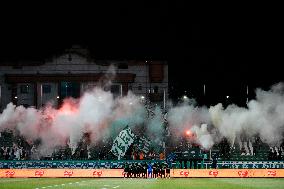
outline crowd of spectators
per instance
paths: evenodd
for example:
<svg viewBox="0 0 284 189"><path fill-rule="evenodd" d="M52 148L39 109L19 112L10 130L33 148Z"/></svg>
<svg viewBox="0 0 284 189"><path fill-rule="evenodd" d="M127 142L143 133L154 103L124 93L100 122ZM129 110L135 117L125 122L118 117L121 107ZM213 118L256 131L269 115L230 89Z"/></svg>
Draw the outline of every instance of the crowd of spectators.
<svg viewBox="0 0 284 189"><path fill-rule="evenodd" d="M283 153L282 147L270 147L270 149L268 155L268 160L280 160L284 159L282 157L282 151Z"/></svg>
<svg viewBox="0 0 284 189"><path fill-rule="evenodd" d="M13 144L13 146L1 146L0 149L0 160L31 160L31 159L35 160L39 160L40 158L40 156L37 149L36 148L34 144L30 149L29 149L22 146L18 146L17 144Z"/></svg>
<svg viewBox="0 0 284 189"><path fill-rule="evenodd" d="M0 136L0 160L117 160L117 157L110 152L113 142L111 139L101 141L92 146L85 140L80 141L77 147L73 149L68 145L59 147L54 150L52 154L48 155L43 155L40 150L40 142L28 142L20 137L14 137L8 134L2 133ZM217 149L218 158L225 160L235 160L233 156L236 152L240 156L248 156L255 157L259 155L259 153L268 154L263 157L263 160L283 160L283 145L276 147L268 147L268 150L261 149L261 142L257 138L252 142L253 152L248 154L243 145L241 149L239 146L231 145L226 139L222 139L220 142L213 146L212 150L210 152L199 148L198 144L192 143L186 137L182 137L173 142L167 142L166 148L159 147L155 148L151 147L148 151L140 151L137 145L133 145L127 150L126 154L121 160L166 160L166 154L169 154L173 152L180 152L182 159L186 159L187 153L191 156L192 149L199 149L200 153L208 155L206 159L212 159L214 149ZM195 155L199 155L196 152Z"/></svg>
<svg viewBox="0 0 284 189"><path fill-rule="evenodd" d="M54 149L52 153L47 155L42 153L40 150L40 142L28 143L22 138L14 137L11 135L8 136L3 133L0 137L0 160L117 160L117 157L110 152L113 142L111 139L99 142L94 145L90 145L84 140L80 141L77 147L73 149L68 145L59 147ZM165 159L164 151L159 150L151 149L147 152L139 151L137 145L132 145L127 151L126 155L122 159L131 160L152 160ZM4 139L7 142L3 142Z"/></svg>

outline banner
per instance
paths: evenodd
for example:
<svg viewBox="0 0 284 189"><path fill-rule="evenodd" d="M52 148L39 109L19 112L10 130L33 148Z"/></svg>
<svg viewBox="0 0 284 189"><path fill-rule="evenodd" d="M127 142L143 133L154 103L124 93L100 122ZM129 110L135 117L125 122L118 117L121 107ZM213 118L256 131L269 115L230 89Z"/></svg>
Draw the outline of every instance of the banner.
<svg viewBox="0 0 284 189"><path fill-rule="evenodd" d="M279 169L283 169L284 167L284 162L282 161L220 161L222 162L218 162L217 167L220 168L240 169L272 169L276 168Z"/></svg>
<svg viewBox="0 0 284 189"><path fill-rule="evenodd" d="M220 169L284 169L284 161L219 161L217 164L217 168ZM212 162L206 162L202 165L207 169L212 168ZM176 168L182 168L179 162L177 161L173 163L173 167ZM201 166L201 163L198 163L199 166ZM202 158L200 155L200 159ZM178 156L177 157L178 159Z"/></svg>
<svg viewBox="0 0 284 189"><path fill-rule="evenodd" d="M123 157L125 154L130 145L134 142L135 136L135 135L128 126L127 128L126 128L120 132L118 136L117 136L113 142L113 147L112 145L111 151L115 156L119 157Z"/></svg>
<svg viewBox="0 0 284 189"><path fill-rule="evenodd" d="M123 169L0 169L0 178L15 178L34 177L38 177L36 178L43 177L94 177L123 177L124 171Z"/></svg>
<svg viewBox="0 0 284 189"><path fill-rule="evenodd" d="M213 177L220 178L224 178L228 177L233 178L242 178L257 177L261 178L266 177L284 177L284 169L171 169L171 177L183 178L200 177L204 177L208 178Z"/></svg>
<svg viewBox="0 0 284 189"><path fill-rule="evenodd" d="M76 178L82 177L97 178L106 178L111 177L122 178L124 175L124 169L0 169L0 178L28 178L26 177L35 178L46 177L51 178L55 177ZM284 169L171 169L170 174L171 177L180 178L191 178L195 177L204 178L277 178L284 177Z"/></svg>
<svg viewBox="0 0 284 189"><path fill-rule="evenodd" d="M148 153L149 151L151 141L146 138L143 136L144 137L140 137L138 141L138 148L139 150L145 152L143 153Z"/></svg>

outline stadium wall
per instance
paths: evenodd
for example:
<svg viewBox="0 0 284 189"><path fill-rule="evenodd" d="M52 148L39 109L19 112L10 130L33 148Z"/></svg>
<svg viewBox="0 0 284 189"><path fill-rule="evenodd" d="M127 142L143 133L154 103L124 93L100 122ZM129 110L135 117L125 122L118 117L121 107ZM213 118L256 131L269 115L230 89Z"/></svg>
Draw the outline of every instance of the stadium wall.
<svg viewBox="0 0 284 189"><path fill-rule="evenodd" d="M37 178L42 177L81 177L102 178L122 178L124 174L124 169L0 169L0 178L16 178L33 177ZM278 177L284 177L284 169L171 169L171 177L180 178L191 178L195 177L212 178L224 178L228 177L233 178L242 178L257 177L261 178L265 177L269 178Z"/></svg>
<svg viewBox="0 0 284 189"><path fill-rule="evenodd" d="M252 177L250 178L257 177L261 177L259 178L268 177L284 177L284 169L172 169L171 172L171 177L179 178L204 177L208 178L213 177L224 178L228 177L229 178L237 178Z"/></svg>
<svg viewBox="0 0 284 189"><path fill-rule="evenodd" d="M118 177L123 177L124 170L122 169L0 169L0 178L15 177L13 178L32 177L95 177L100 177L104 178L111 177L113 178Z"/></svg>

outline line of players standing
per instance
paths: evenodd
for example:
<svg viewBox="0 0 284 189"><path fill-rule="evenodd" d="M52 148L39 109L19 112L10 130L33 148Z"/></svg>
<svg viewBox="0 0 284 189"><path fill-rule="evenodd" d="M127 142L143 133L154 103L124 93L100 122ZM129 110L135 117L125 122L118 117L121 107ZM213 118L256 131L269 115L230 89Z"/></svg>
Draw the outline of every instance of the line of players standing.
<svg viewBox="0 0 284 189"><path fill-rule="evenodd" d="M143 162L145 163L126 163L124 166L124 178L159 178L157 177L164 178L170 178L170 169L167 163L154 163L154 164Z"/></svg>

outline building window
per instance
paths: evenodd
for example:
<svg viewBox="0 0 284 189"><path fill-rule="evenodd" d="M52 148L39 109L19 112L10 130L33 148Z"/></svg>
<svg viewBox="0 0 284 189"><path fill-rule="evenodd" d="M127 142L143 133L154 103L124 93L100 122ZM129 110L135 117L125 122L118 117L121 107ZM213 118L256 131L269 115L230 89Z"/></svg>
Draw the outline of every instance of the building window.
<svg viewBox="0 0 284 189"><path fill-rule="evenodd" d="M130 84L128 87L129 90L132 90L132 86Z"/></svg>
<svg viewBox="0 0 284 189"><path fill-rule="evenodd" d="M29 85L20 85L20 93L25 94L29 93Z"/></svg>
<svg viewBox="0 0 284 189"><path fill-rule="evenodd" d="M138 87L138 90L142 90L142 86L140 84Z"/></svg>
<svg viewBox="0 0 284 189"><path fill-rule="evenodd" d="M67 97L71 97L76 98L80 97L80 83L78 82L61 82L60 85L60 99L63 99Z"/></svg>
<svg viewBox="0 0 284 189"><path fill-rule="evenodd" d="M43 84L45 85L42 85L42 90L44 94L51 93L51 86L47 84Z"/></svg>
<svg viewBox="0 0 284 189"><path fill-rule="evenodd" d="M158 93L158 86L155 86L154 89L154 93Z"/></svg>

